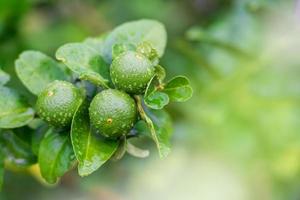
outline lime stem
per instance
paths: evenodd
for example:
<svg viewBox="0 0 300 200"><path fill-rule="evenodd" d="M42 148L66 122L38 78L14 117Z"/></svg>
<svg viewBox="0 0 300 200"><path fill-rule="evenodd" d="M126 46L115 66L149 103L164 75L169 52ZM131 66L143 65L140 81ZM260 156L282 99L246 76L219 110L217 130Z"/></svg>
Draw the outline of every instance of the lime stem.
<svg viewBox="0 0 300 200"><path fill-rule="evenodd" d="M162 157L162 155L161 153L159 141L156 133L154 125L152 121L147 115L142 105L142 101L140 96L136 95L134 97L137 103L137 107L141 117L147 124L150 130L151 135L154 141L155 142L159 152L160 157Z"/></svg>

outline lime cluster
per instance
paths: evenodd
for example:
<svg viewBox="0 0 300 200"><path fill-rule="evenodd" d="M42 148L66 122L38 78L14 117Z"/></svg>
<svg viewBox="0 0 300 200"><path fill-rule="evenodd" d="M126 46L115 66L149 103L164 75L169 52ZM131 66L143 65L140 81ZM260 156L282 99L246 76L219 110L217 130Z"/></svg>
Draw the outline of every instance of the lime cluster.
<svg viewBox="0 0 300 200"><path fill-rule="evenodd" d="M111 80L116 89L104 89L92 99L89 109L90 121L96 132L106 137L112 138L116 138L129 133L137 119L137 105L132 95L144 94L148 83L154 75L154 67L151 61L146 56L139 52L131 51L125 51L116 57L112 62L110 69ZM51 125L58 127L64 127L69 126L75 113L79 106L83 102L84 98L80 89L68 82L64 81L54 81L43 90L38 97L37 104L37 112L42 119Z"/></svg>

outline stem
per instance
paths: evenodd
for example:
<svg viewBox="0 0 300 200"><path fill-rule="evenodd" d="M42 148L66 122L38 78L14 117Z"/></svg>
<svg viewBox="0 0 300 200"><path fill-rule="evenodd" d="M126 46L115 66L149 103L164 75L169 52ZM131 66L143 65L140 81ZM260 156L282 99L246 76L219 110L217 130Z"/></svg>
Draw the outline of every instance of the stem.
<svg viewBox="0 0 300 200"><path fill-rule="evenodd" d="M142 101L140 96L136 95L134 97L137 103L137 107L141 117L147 124L150 130L151 135L156 144L157 147L159 152L160 156L162 156L160 148L160 144L158 139L156 133L154 125L152 121L147 115L142 105Z"/></svg>

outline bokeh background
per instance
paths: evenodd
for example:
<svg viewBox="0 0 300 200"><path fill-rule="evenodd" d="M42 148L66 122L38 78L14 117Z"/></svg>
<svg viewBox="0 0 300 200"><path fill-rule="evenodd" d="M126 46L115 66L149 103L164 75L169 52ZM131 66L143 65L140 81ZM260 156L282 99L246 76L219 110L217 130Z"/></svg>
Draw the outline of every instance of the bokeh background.
<svg viewBox="0 0 300 200"><path fill-rule="evenodd" d="M144 18L156 19L164 23L168 32L168 42L166 52L161 62L166 69L169 77L181 74L188 76L194 89L194 97L184 104L171 104L168 109L174 121L174 133L172 139L173 151L167 159L160 160L152 143L146 144L151 150L150 158L142 159L125 156L121 161L108 163L90 177L80 178L74 170L64 176L58 186L50 187L42 184L36 177L24 172L6 172L4 190L0 194L0 200L53 200L151 200L155 199L170 200L300 200L300 35L300 1L290 0L128 0L10 0L0 0L0 66L6 71L14 75L14 61L20 52L27 49L35 49L53 56L56 49L64 43L81 41L88 36L97 36L126 21ZM27 91L14 76L10 84L18 88L26 95Z"/></svg>

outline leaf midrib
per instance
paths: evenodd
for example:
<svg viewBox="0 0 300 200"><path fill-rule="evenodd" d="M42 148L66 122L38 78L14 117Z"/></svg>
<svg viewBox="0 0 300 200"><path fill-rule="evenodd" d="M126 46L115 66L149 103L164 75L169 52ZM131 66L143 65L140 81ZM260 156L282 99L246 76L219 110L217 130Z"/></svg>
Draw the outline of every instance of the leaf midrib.
<svg viewBox="0 0 300 200"><path fill-rule="evenodd" d="M83 165L84 167L87 159L90 146L91 142L91 133L92 135L91 130L89 130L89 132L87 140L87 145L85 151L85 153L83 163Z"/></svg>
<svg viewBox="0 0 300 200"><path fill-rule="evenodd" d="M57 154L57 155L54 160L53 164L50 168L50 172L52 173L50 173L52 176L53 178L53 175L55 175L55 179L57 179L57 174L54 174L54 170L55 171L54 169L56 166L57 161L59 156L67 143L66 144L67 138L65 138Z"/></svg>

